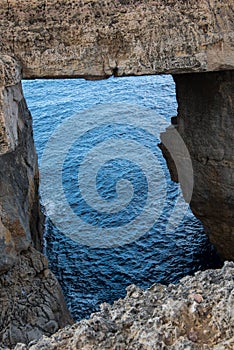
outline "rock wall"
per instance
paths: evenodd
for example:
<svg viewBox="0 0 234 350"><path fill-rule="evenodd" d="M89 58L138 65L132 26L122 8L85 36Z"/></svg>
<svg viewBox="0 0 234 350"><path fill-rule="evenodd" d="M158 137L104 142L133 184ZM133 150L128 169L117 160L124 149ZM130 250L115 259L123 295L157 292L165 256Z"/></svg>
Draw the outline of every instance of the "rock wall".
<svg viewBox="0 0 234 350"><path fill-rule="evenodd" d="M35 150L32 131L32 119L24 98L21 83L21 68L15 60L7 56L3 56L1 61L3 69L0 85L0 179L0 247L1 251L0 262L0 273L5 271L16 262L18 253L28 248L33 241L35 247L40 250L42 246L42 215L40 211L40 207L38 194L39 176L36 151Z"/></svg>
<svg viewBox="0 0 234 350"><path fill-rule="evenodd" d="M0 248L1 252L0 259L0 302L1 306L0 323L0 344L11 346L15 345L19 341L28 343L32 340L38 339L44 334L50 335L61 327L73 323L66 307L61 289L56 279L49 270L47 260L38 250L42 249L43 216L41 213L38 194L39 176L36 151L34 145L32 129L32 119L24 98L21 85L21 66L13 59L5 55L0 62L4 68L1 75L0 88Z"/></svg>
<svg viewBox="0 0 234 350"><path fill-rule="evenodd" d="M233 177L234 169L234 156L233 152L234 138L233 108L234 94L234 71L223 71L210 73L174 75L178 105L178 116L172 119L172 124L161 136L162 143L160 145L169 168L172 180L181 183L185 200L189 196L190 206L195 216L200 219L211 241L216 247L220 255L224 258L234 260L234 181ZM188 161L185 154L182 154L182 147L172 140L178 140L174 136L178 131L189 150L189 157L192 161L193 173L193 179L189 179L189 172L187 168ZM189 184L193 186L193 192L191 201L189 195ZM180 168L180 179L176 169Z"/></svg>
<svg viewBox="0 0 234 350"><path fill-rule="evenodd" d="M174 79L176 83L176 89L178 105L177 129L185 142L189 151L193 166L194 178L194 187L193 194L190 206L195 216L201 220L207 233L211 241L216 247L221 255L227 259L234 260L234 156L233 148L234 146L234 127L233 112L234 90L234 71L226 71L226 72L195 74L175 75Z"/></svg>

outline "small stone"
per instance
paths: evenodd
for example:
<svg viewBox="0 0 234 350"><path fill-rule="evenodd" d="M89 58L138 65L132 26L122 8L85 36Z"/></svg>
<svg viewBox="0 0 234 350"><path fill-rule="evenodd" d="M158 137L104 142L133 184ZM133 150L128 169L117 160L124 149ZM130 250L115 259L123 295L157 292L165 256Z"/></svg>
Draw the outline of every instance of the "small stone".
<svg viewBox="0 0 234 350"><path fill-rule="evenodd" d="M188 339L192 341L193 342L197 342L198 338L198 336L197 332L194 331L190 331L188 335Z"/></svg>
<svg viewBox="0 0 234 350"><path fill-rule="evenodd" d="M46 324L43 328L45 331L51 334L56 332L57 331L59 327L56 321L52 320L47 323Z"/></svg>
<svg viewBox="0 0 234 350"><path fill-rule="evenodd" d="M45 269L43 272L45 278L48 278L49 275L51 275L51 273L49 269Z"/></svg>
<svg viewBox="0 0 234 350"><path fill-rule="evenodd" d="M29 342L36 340L39 340L43 335L43 333L39 328L35 327L31 327L31 329L27 331L27 335L28 341Z"/></svg>
<svg viewBox="0 0 234 350"><path fill-rule="evenodd" d="M203 300L203 298L201 294L195 294L194 293L193 298L196 302L200 304Z"/></svg>

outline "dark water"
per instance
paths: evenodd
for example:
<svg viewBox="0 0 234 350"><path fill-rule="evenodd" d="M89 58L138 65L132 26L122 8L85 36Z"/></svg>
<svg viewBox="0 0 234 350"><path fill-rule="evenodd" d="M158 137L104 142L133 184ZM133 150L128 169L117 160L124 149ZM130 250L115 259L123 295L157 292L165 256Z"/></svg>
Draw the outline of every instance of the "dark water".
<svg viewBox="0 0 234 350"><path fill-rule="evenodd" d="M83 200L83 193L79 187L77 179L84 158L91 149L112 137L114 141L125 140L138 141L158 158L158 164L155 172L161 175L155 180L158 193L165 192L163 209L160 200L155 199L154 207L159 207L160 213L152 226L147 221L136 223L134 229L138 232L134 239L130 239L128 244L120 245L121 239L107 249L100 244L96 246L81 240L73 241L69 235L65 235L48 217L47 221L45 249L52 269L60 281L73 316L77 320L88 316L97 309L101 302L111 302L125 295L126 286L133 283L145 288L156 282L167 284L176 282L185 275L192 274L198 270L222 265L204 233L202 227L189 210L181 221L177 223L175 230L167 230L168 219L173 213L180 190L177 184L171 182L166 166L151 132L147 132L142 128L130 126L126 123L97 125L97 110L94 110L90 130L70 144L63 163L62 180L64 194L74 213L84 221L97 230L97 236L102 238L102 230L111 228L116 234L118 229L122 230L144 211L149 196L150 186L145 173L137 163L123 157L116 157L107 161L104 154L99 152L99 158L105 160L97 173L96 188L99 196L111 206L121 195L128 204L118 212L98 211L86 203L94 195L89 182L90 172L86 167L83 182L87 181L86 190L87 200ZM106 81L90 82L82 80L44 80L24 81L23 86L26 98L33 117L35 141L40 163L47 142L57 127L66 121L68 117L77 114L77 122L83 122L79 118L86 118L82 111L97 105L100 111L103 103L116 108L129 104L149 109L170 122L170 117L176 115L177 106L173 79L169 76L153 76L151 77L137 77L116 79L112 78ZM47 212L51 212L51 201L54 205L53 210L59 218L59 224L66 222L73 233L82 234L82 226L77 227L66 212L56 206L56 198L49 198ZM130 183L133 194L128 202L129 188L118 192L117 185L122 179ZM151 117L149 129L159 128L159 124ZM51 161L56 171L56 156ZM144 157L139 150L139 161ZM68 133L67 139L71 138L72 133ZM127 236L132 234L128 228ZM153 173L155 169L149 169ZM149 168L152 162L148 163Z"/></svg>

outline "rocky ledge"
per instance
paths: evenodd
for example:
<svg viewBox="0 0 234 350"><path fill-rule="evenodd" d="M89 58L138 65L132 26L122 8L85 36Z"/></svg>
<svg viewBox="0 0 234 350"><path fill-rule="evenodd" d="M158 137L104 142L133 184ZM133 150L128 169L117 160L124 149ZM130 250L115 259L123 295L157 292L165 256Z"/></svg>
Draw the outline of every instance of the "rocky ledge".
<svg viewBox="0 0 234 350"><path fill-rule="evenodd" d="M0 276L0 303L1 307L0 320L0 346L12 347L19 342L24 342L28 344L30 341L41 338L43 334L50 336L60 328L72 323L71 317L67 310L60 285L49 269L47 259L39 252L32 247L25 251L21 252L15 265L8 271Z"/></svg>
<svg viewBox="0 0 234 350"><path fill-rule="evenodd" d="M233 333L234 325L234 263L226 262L223 268L219 270L209 270L202 272L198 272L192 277L187 276L181 280L179 284L166 286L159 284L155 284L145 291L133 285L127 288L127 295L124 299L116 301L112 306L105 304L101 305L101 311L91 315L90 320L84 320L74 325L60 330L51 337L44 336L38 341L31 342L28 346L21 344L16 345L15 350L53 350L57 349L110 350L151 350L167 349L180 350L191 349L195 350L202 349L230 350L234 348L234 337Z"/></svg>

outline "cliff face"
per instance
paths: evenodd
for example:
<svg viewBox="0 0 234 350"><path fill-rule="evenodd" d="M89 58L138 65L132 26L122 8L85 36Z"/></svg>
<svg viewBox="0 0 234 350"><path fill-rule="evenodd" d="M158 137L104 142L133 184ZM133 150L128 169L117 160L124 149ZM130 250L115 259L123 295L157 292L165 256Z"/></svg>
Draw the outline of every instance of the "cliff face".
<svg viewBox="0 0 234 350"><path fill-rule="evenodd" d="M0 102L1 109L0 116L0 177L1 181L0 188L0 232L1 236L0 245L1 252L0 261L0 274L8 269L15 261L18 253L28 248L32 240L37 249L41 249L42 243L42 216L40 212L38 193L39 175L37 161L37 157L34 145L32 133L32 123L31 116L24 99L21 84L21 68L14 60L4 55L2 62L4 68L2 76Z"/></svg>
<svg viewBox="0 0 234 350"><path fill-rule="evenodd" d="M44 334L50 335L61 327L72 322L63 297L61 289L56 279L49 270L46 258L33 247L42 250L42 231L43 217L40 210L38 191L39 177L37 158L33 140L31 115L24 100L21 84L21 68L14 59L4 55L1 62L3 68L1 77L0 112L0 248L1 252L0 259L0 300L1 304L0 327L0 344L11 346L19 342L29 342L34 339L38 339Z"/></svg>
<svg viewBox="0 0 234 350"><path fill-rule="evenodd" d="M190 152L194 173L194 189L191 204L192 210L203 223L212 241L225 258L234 259L233 191L233 91L234 45L233 0L178 0L156 1L150 0L140 1L116 0L112 1L98 0L42 0L2 0L0 9L0 248L2 253L0 257L0 292L5 291L1 296L4 300L8 292L4 285L12 278L19 284L14 300L20 300L14 304L15 310L21 310L22 299L18 298L18 290L30 289L34 282L39 286L35 293L47 286L44 263L32 272L30 267L38 253L34 250L33 246L40 250L42 239L42 219L38 197L38 168L32 133L31 117L24 99L21 84L21 78L64 77L82 77L91 79L106 78L112 75L118 76L169 73L173 73L176 85L179 108L177 129L183 138ZM46 325L50 320L61 326L70 321L68 313L64 307L58 308L65 303L61 294L57 288L52 299L50 291L47 302L49 318L40 323L40 309L41 299L34 303L35 311L33 320L28 319L31 302L25 304L24 327L18 317L14 339L6 325L14 321L14 314L9 322L4 315L13 308L8 302L3 315L0 319L1 339L6 344L13 344L18 340L29 341L32 333L40 335L37 328L48 334L57 329ZM17 265L22 263L30 275L17 281L16 272L23 274L23 270L17 270ZM44 261L41 254L36 261ZM51 275L50 279L56 284L55 278ZM8 286L14 290L14 283Z"/></svg>
<svg viewBox="0 0 234 350"><path fill-rule="evenodd" d="M2 105L0 138L2 154L12 152L17 144L26 140L31 129L30 124L25 135L23 129L21 140L17 130L17 123L23 117L15 118L18 111L17 99L21 99L20 77L19 73L21 65L23 78L44 77L83 77L92 79L105 78L111 75L117 76L168 73L174 73L179 107L178 130L187 144L193 162L195 185L193 198L191 205L193 211L203 223L213 242L225 258L234 259L234 232L232 211L233 207L233 179L231 174L233 167L233 125L231 121L233 108L233 87L231 73L205 74L193 76L178 74L183 73L219 71L234 69L234 45L233 2L228 0L176 1L127 1L117 0L110 2L89 0L85 1L59 0L40 1L6 0L1 3L0 16L0 31L1 39L0 54L2 58L0 70L2 81ZM13 218L13 226L20 228L23 234L17 233L17 238L22 237L16 245L26 245L31 232L38 246L41 236L36 232L38 224L37 214L30 215L32 204L38 212L38 200L32 198L37 191L37 168L34 148L30 146L28 164L19 161L22 177L29 177L24 192L28 192L27 204L22 211L22 204L18 199L12 214L13 198L20 197L14 188L16 181L9 175L10 183L3 187L8 189L3 197L4 201L9 202L8 209L2 208L2 230L5 236L9 236L13 229L7 227L7 215ZM8 242L9 264L14 255L14 248ZM1 159L5 163L13 164L11 160L7 161L8 154ZM16 59L9 70L11 56ZM20 102L21 109L25 111L26 107ZM36 220L32 225L29 220ZM11 165L12 170L17 166Z"/></svg>
<svg viewBox="0 0 234 350"><path fill-rule="evenodd" d="M200 219L211 241L217 248L221 256L230 260L234 260L234 199L233 195L234 187L233 175L234 167L233 147L234 141L233 106L234 96L234 71L223 71L210 73L174 75L178 105L178 116L173 119L173 125L161 134L162 143L160 146L166 159L173 180L178 182L178 174L176 166L171 156L170 150L174 152L174 159L180 162L181 154L181 149L176 143L170 144L174 132L179 132L183 139L189 152L189 158L192 162L193 172L193 193L190 202L190 206L195 216ZM188 191L186 187L189 182L187 178L186 159L182 167L183 171L181 185L186 199ZM169 152L166 147L169 143Z"/></svg>
<svg viewBox="0 0 234 350"><path fill-rule="evenodd" d="M233 103L234 99L234 71L226 71L226 72L198 74L187 74L174 76L177 94L178 107L177 129L188 147L189 153L193 163L194 179L194 185L193 194L190 206L195 216L201 220L207 233L211 241L217 248L220 254L227 259L234 259L234 155L233 151L234 141Z"/></svg>

